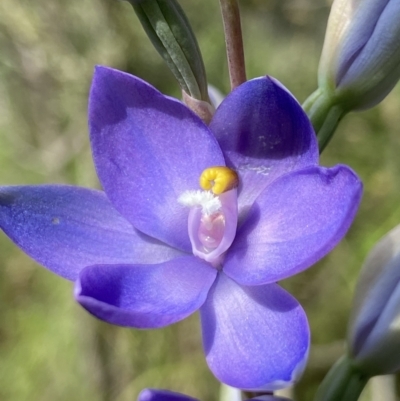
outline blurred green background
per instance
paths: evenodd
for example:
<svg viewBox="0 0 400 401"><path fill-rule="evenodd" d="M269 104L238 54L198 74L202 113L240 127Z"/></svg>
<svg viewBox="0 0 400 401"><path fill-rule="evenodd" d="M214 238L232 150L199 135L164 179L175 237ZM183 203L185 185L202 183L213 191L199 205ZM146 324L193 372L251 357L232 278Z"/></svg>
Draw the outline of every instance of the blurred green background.
<svg viewBox="0 0 400 401"><path fill-rule="evenodd" d="M179 97L179 90L172 76L151 46L129 4L112 0L0 0L0 183L7 184L65 183L91 187L99 187L91 158L87 130L87 98L94 64L104 64L135 74L151 83L164 93ZM136 331L116 327L97 321L77 305L72 298L72 285L34 263L1 234L0 239L0 401L67 401L74 400L97 401L133 401L142 387L162 387L184 392L205 401L217 400L219 385L208 370L204 358L197 315L166 329L151 331ZM300 300L310 318L313 345L309 366L301 383L295 390L297 399L311 400L317 385L329 367L342 352L348 314L356 278L363 260L371 246L387 231L400 222L400 90L399 85L382 104L370 111L347 116L322 157L322 164L346 163L358 172L365 184L364 198L355 223L342 243L320 263L305 273L281 283ZM243 0L241 4L248 78L269 74L283 82L301 102L316 88L316 74L330 2L325 0ZM218 0L181 0L192 24L202 50L210 83L227 93L229 85Z"/></svg>

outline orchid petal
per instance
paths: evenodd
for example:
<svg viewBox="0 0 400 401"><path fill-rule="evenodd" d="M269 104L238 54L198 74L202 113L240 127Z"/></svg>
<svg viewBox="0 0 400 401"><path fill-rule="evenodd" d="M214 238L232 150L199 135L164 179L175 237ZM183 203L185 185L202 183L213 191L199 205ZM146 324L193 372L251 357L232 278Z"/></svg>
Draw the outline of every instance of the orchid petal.
<svg viewBox="0 0 400 401"><path fill-rule="evenodd" d="M139 230L170 245L190 252L191 247L187 231L187 210L176 201L184 191L199 189L198 181L203 170L211 166L225 164L219 145L206 125L184 105L176 100L163 95L144 81L125 73L103 67L96 67L90 95L89 108L89 121L93 156L99 178L107 195L117 210Z"/></svg>
<svg viewBox="0 0 400 401"><path fill-rule="evenodd" d="M293 275L309 267L324 256L337 245L348 229L355 216L362 195L362 184L354 172L345 166L338 166L332 168L312 167L288 174L272 183L257 199L249 212L247 219L238 232L235 240L229 250L224 263L224 272L243 285L255 285L272 283Z"/></svg>
<svg viewBox="0 0 400 401"><path fill-rule="evenodd" d="M161 264L147 265L104 265L90 266L81 271L79 279L76 283L75 292L76 299L84 308L97 317L112 324L128 327L143 328L156 328L166 326L181 320L196 311L204 303L209 290L215 279L217 271L207 263L191 256L183 256Z"/></svg>
<svg viewBox="0 0 400 401"><path fill-rule="evenodd" d="M38 262L58 275L74 281L83 267L99 263L158 263L175 257L181 253L138 232L112 207L103 192L77 187L58 185L42 185L44 186L0 187L0 228L25 252Z"/></svg>
<svg viewBox="0 0 400 401"><path fill-rule="evenodd" d="M285 387L293 383L304 368L308 353L310 337L306 315L296 300L284 290L275 284L251 287L242 287L222 273L210 291L207 300L200 310L202 323L204 347L208 364L215 376L221 381L231 386L243 389L260 389L273 390Z"/></svg>
<svg viewBox="0 0 400 401"><path fill-rule="evenodd" d="M245 211L266 186L279 176L293 170L308 166L318 164L318 147L313 129L306 115L294 97L277 81L267 76L249 81L240 86L228 95L216 111L210 126L220 144L225 156L228 166L237 170L240 179L239 196L239 210Z"/></svg>

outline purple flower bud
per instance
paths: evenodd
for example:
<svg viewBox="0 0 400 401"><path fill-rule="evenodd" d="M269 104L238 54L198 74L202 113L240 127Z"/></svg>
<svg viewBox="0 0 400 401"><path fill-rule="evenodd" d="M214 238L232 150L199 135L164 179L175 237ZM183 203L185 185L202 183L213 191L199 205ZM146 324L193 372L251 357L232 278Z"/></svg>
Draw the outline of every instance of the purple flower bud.
<svg viewBox="0 0 400 401"><path fill-rule="evenodd" d="M400 225L392 230L376 244L365 261L356 290L349 327L348 338L350 354L358 368L370 376L393 373L400 369L400 308Z"/></svg>
<svg viewBox="0 0 400 401"><path fill-rule="evenodd" d="M396 0L334 0L328 23L324 45L319 68L319 86L329 93L348 109L366 109L379 103L392 89L400 78L400 2Z"/></svg>

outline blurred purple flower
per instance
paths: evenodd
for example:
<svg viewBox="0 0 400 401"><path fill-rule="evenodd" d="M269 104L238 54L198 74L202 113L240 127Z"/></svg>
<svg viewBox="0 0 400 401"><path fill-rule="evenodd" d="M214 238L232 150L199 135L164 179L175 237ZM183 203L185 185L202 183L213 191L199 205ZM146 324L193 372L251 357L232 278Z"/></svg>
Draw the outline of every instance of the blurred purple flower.
<svg viewBox="0 0 400 401"><path fill-rule="evenodd" d="M400 225L398 225L388 233L372 248L365 261L359 276L355 293L348 331L348 349L351 362L360 371L369 376L373 376L391 374L400 371L400 355L398 351L400 346Z"/></svg>
<svg viewBox="0 0 400 401"><path fill-rule="evenodd" d="M273 79L265 77L246 82L230 94L218 108L209 127L180 102L165 96L135 76L99 66L94 75L89 104L89 121L94 162L104 191L59 185L0 187L0 226L27 254L60 276L76 281L75 294L77 301L92 314L112 324L140 328L158 328L177 322L200 309L204 347L208 364L219 380L232 386L245 389L286 387L296 379L305 366L309 347L309 329L305 314L298 302L275 283L309 267L332 249L341 239L351 224L360 200L362 188L358 177L346 166L318 167L318 150L313 129L298 103L286 89ZM184 207L179 200L207 196L199 190L199 177L206 168L225 165L239 173L239 186L211 199L211 204L201 201L202 207Z"/></svg>
<svg viewBox="0 0 400 401"><path fill-rule="evenodd" d="M173 392L168 390L152 389L143 389L139 395L137 401L198 401L197 399L186 395L181 393ZM279 397L271 395L263 395L251 399L251 400L268 401L291 401L288 399L283 397Z"/></svg>

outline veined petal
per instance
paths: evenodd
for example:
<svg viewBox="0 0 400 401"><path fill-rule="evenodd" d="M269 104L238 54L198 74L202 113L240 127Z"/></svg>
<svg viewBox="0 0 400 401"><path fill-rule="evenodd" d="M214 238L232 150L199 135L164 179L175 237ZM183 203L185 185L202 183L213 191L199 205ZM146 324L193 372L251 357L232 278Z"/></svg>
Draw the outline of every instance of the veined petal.
<svg viewBox="0 0 400 401"><path fill-rule="evenodd" d="M145 389L140 392L137 401L199 401L192 397L179 393L166 390L156 389Z"/></svg>
<svg viewBox="0 0 400 401"><path fill-rule="evenodd" d="M354 88L362 93L363 101L362 109L374 106L382 100L391 91L398 81L400 77L400 43L399 39L400 31L400 3L396 0L386 1L386 6L383 5L384 1L369 1L368 7L360 8L360 12L367 15L359 15L360 21L356 26L361 31L361 26L369 24L373 26L371 37L359 51L348 66L346 73L338 84L339 89ZM349 31L349 43L352 38Z"/></svg>
<svg viewBox="0 0 400 401"><path fill-rule="evenodd" d="M207 263L192 256L183 256L161 264L147 265L100 265L87 267L81 272L75 288L75 295L78 302L93 315L109 323L127 327L144 328L156 328L166 326L181 320L196 311L204 302L218 272Z"/></svg>
<svg viewBox="0 0 400 401"><path fill-rule="evenodd" d="M191 249L189 238L187 232L187 210L178 203L177 199L184 191L199 189L199 176L205 168L225 164L219 145L206 125L186 107L178 101L163 95L150 85L131 75L105 67L97 67L94 75L89 102L89 122L93 155L98 174L105 191L115 208L139 230L170 245L187 251Z"/></svg>
<svg viewBox="0 0 400 401"><path fill-rule="evenodd" d="M227 254L224 264L224 272L243 285L258 285L276 282L299 272L311 266L335 247L345 234L354 218L360 202L362 191L362 184L354 172L345 166L338 165L332 168L312 167L287 174L274 182L255 201Z"/></svg>
<svg viewBox="0 0 400 401"><path fill-rule="evenodd" d="M337 7L344 7L344 13L345 28L341 39L343 43L339 43L338 67L337 78L337 86L341 85L341 81L349 72L348 70L364 50L371 39L375 36L377 31L382 29L379 19L385 20L382 16L385 9L390 7L390 0L361 0L354 1L343 5L343 1L338 3ZM375 48L370 49L373 51L379 51L375 44ZM382 42L383 36L379 35ZM394 24L390 27L394 28Z"/></svg>
<svg viewBox="0 0 400 401"><path fill-rule="evenodd" d="M327 27L324 46L320 62L320 78L324 78L325 72L329 72L334 80L334 84L338 85L347 72L348 69L370 39L374 32L380 15L387 5L390 0L335 0L332 6Z"/></svg>
<svg viewBox="0 0 400 401"><path fill-rule="evenodd" d="M305 365L308 354L310 335L306 316L302 308L294 298L276 284L250 287L243 287L237 284L222 273L218 277L208 296L207 300L200 310L202 323L204 347L208 364L215 376L221 381L231 386L243 389L261 389L274 390L288 386L298 379Z"/></svg>
<svg viewBox="0 0 400 401"><path fill-rule="evenodd" d="M270 77L263 77L248 81L240 86L227 96L217 110L210 125L211 129L218 140L224 153L228 166L238 171L240 180L239 193L239 211L245 211L266 186L279 176L295 169L317 164L318 160L318 148L314 131L306 115L297 101L280 83Z"/></svg>
<svg viewBox="0 0 400 401"><path fill-rule="evenodd" d="M21 249L38 262L58 275L74 281L83 267L100 263L157 263L172 259L182 253L138 232L113 208L103 192L83 188L60 185L44 185L42 186L14 186L0 187L0 227Z"/></svg>

